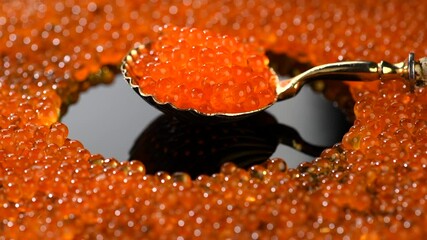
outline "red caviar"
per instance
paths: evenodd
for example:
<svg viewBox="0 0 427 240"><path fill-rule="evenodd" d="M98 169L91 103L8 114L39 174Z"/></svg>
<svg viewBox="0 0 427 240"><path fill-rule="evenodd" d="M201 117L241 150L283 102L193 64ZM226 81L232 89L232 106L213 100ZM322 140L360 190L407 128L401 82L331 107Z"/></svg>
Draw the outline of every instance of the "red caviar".
<svg viewBox="0 0 427 240"><path fill-rule="evenodd" d="M368 88L365 84L351 86L356 120L340 144L324 151L319 158L295 168L288 168L282 160L272 159L263 164L245 170L226 163L219 173L191 180L186 173L146 175L144 166L137 161L123 162L91 153L79 142L68 138L67 127L59 121L65 107L76 101L79 93L95 83L111 81L107 65L117 65L135 41L153 36L158 27L171 22L179 26L192 26L246 39L255 38L267 49L286 54L300 61L308 61L315 65L340 60L364 59L377 61L383 59L393 62L402 61L412 49L419 57L427 55L425 14L427 5L418 0L390 0L382 2L366 0L351 1L263 1L152 1L66 0L45 1L16 0L0 2L0 239L157 239L161 238L320 239L421 239L427 235L427 88L411 89L403 80L376 83Z"/></svg>
<svg viewBox="0 0 427 240"><path fill-rule="evenodd" d="M219 35L207 30L202 30L194 28L180 28L167 25L159 30L158 38L139 50L138 54L127 66L130 75L138 84L143 94L153 96L156 101L162 103L170 103L179 109L194 109L202 113L236 113L253 111L267 106L273 103L276 97L276 85L277 77L268 66L269 61L261 47L253 43L240 41L235 37L224 35Z"/></svg>

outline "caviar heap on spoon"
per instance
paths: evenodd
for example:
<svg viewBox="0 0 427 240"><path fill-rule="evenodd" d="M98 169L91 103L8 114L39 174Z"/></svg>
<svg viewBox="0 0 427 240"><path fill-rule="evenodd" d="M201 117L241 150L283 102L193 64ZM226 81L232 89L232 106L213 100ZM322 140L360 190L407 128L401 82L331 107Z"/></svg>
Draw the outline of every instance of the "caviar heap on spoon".
<svg viewBox="0 0 427 240"><path fill-rule="evenodd" d="M265 110L278 101L288 99L296 95L305 84L314 80L367 81L403 78L411 82L413 86L422 86L426 84L427 62L426 58L416 61L413 53L410 53L408 59L402 62L394 64L383 61L378 63L367 61L348 61L333 63L317 66L290 79L280 80L273 70L268 66L269 62L262 48L250 41L241 40L230 36L222 36L209 31L192 28L180 28L167 25L159 30L158 37L155 41L142 44L131 50L123 61L121 69L125 78L133 89L145 100L165 113L170 113L180 118L187 119L200 118L204 119L235 120Z"/></svg>

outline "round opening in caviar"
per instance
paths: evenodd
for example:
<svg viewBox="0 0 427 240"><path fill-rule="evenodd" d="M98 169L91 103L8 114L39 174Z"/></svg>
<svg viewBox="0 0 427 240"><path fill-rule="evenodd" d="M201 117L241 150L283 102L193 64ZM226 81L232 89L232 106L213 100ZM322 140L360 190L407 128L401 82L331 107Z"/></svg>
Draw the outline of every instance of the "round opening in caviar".
<svg viewBox="0 0 427 240"><path fill-rule="evenodd" d="M425 21L427 5L418 0L407 0L404 5L398 0L379 1L362 0L298 1L294 0L216 1L125 1L94 0L90 1L54 0L50 1L2 0L0 6L0 214L0 239L125 239L192 238L285 239L296 238L313 239L424 239L427 234L427 87L411 89L410 85L399 80L350 85L351 95L341 98L345 92L329 84L324 93L341 106L350 107L354 98L354 125L340 143L325 151L314 160L289 169L281 159L271 159L264 164L242 169L231 163L224 164L219 173L192 180L187 173L158 173L150 176L142 163L136 161L124 162L90 153L79 141L69 139L67 126L59 122L65 107L75 102L82 91L97 83L111 81L114 77L102 66L117 65L137 38L152 37L151 29L166 22L205 28L243 38L253 36L267 49L275 53L284 53L300 62L308 62L314 66L338 60L400 61L412 50L419 56L426 56L427 25Z"/></svg>
<svg viewBox="0 0 427 240"><path fill-rule="evenodd" d="M178 109L193 109L199 112L208 114L215 113L238 113L254 111L265 107L273 103L276 98L276 85L277 77L268 65L269 61L261 47L251 42L240 41L236 38L227 35L221 36L209 31L192 28L182 28L167 26L160 29L156 40L142 48L133 63L129 64L129 74L137 83L143 95L151 95L158 103L170 103Z"/></svg>

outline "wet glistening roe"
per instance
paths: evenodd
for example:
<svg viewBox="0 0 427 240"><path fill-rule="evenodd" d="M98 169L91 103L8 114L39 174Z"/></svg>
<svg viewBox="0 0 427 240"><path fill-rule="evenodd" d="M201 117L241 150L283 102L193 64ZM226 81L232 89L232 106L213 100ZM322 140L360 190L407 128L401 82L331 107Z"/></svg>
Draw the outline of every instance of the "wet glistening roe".
<svg viewBox="0 0 427 240"><path fill-rule="evenodd" d="M90 153L79 141L69 139L67 127L58 121L67 106L77 101L78 94L94 84L112 81L115 67L136 42L146 42L154 38L164 24L172 23L177 26L189 26L243 39L252 39L264 49L287 55L300 61L315 65L342 60L365 59L375 61L383 59L394 62L403 60L409 51L415 51L419 57L427 55L427 48L423 47L426 32L425 15L427 5L414 0L377 2L359 0L349 4L339 1L306 2L296 1L178 1L165 4L155 1L2 1L0 8L0 169L0 239L48 238L75 239L195 238L310 239L336 238L353 239L418 239L426 235L427 161L427 96L425 88L414 88L400 80L351 85L355 118L354 125L337 145L324 151L319 157L294 169L287 168L285 162L274 158L245 170L226 163L219 173L193 180L185 173L146 175L144 166L136 161L123 162ZM210 48L215 54L221 50Z"/></svg>

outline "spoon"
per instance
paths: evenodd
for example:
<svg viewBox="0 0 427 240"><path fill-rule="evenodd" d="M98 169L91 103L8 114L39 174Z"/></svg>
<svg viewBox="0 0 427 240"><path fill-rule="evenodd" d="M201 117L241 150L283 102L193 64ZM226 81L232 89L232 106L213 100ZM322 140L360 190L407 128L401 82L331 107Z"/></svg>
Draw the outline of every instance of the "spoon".
<svg viewBox="0 0 427 240"><path fill-rule="evenodd" d="M314 67L292 78L284 80L277 79L276 86L276 98L270 103L258 109L251 111L235 113L204 113L194 109L180 109L171 104L157 101L152 95L144 93L143 89L141 89L129 71L140 52L144 48L144 44L130 51L123 61L121 68L122 73L125 79L129 84L145 101L167 114L171 114L181 119L188 120L192 120L196 119L205 121L208 120L235 120L243 118L265 110L277 102L294 97L301 89L305 84L317 80L362 81L384 80L391 79L404 79L410 82L413 87L421 87L427 85L427 57L415 61L415 55L411 51L407 60L394 64L384 61L378 63L369 61L346 61L327 64Z"/></svg>

